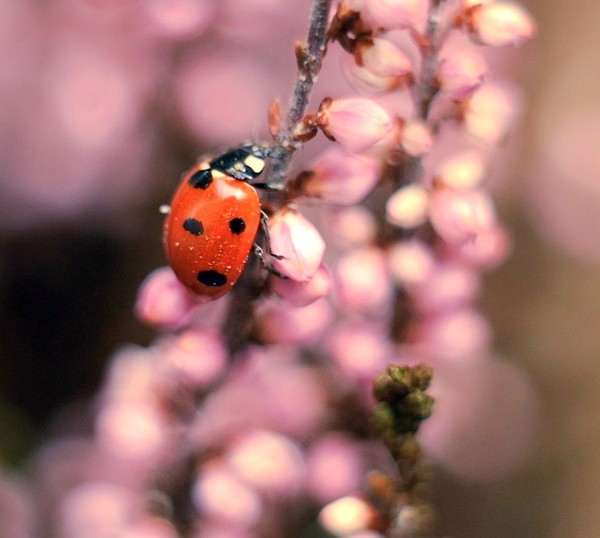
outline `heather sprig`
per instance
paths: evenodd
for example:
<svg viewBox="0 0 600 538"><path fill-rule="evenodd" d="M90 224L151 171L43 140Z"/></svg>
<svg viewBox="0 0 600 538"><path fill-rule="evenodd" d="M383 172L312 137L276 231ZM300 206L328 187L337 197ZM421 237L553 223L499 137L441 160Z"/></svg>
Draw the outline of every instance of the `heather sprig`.
<svg viewBox="0 0 600 538"><path fill-rule="evenodd" d="M428 472L421 459L434 452L438 464L453 467L455 455L441 442L458 420L443 413L453 370L492 363L490 324L475 306L483 272L503 261L510 244L485 184L491 150L504 139L515 117L510 95L492 81L479 47L518 44L533 36L534 24L520 6L499 0L489 2L405 0L313 0L306 42L296 44L297 78L286 109L275 101L269 111L268 165L264 181L273 188L260 198L269 220L265 233L267 269L254 258L231 294L212 303L202 303L165 268L154 271L141 286L136 307L139 317L162 332L150 347L125 347L114 357L99 399L94 439L57 445L53 453L40 454L40 462L70 460L76 467L74 484L57 486L52 503L58 507L57 536L90 536L95 524L123 536L190 537L275 537L327 533L348 538L426 536L432 532L433 510L424 493ZM357 94L344 87L315 103L310 99L329 65L326 53L340 46L345 75ZM96 522L94 508L102 503L114 508L111 521ZM301 160L304 147L320 149L311 161ZM430 425L421 447L421 424Z"/></svg>

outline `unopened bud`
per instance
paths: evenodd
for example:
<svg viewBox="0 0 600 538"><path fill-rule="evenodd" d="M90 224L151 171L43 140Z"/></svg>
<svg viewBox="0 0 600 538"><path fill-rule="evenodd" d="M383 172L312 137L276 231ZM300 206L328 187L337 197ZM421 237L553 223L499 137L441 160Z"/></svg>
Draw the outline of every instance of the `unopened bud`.
<svg viewBox="0 0 600 538"><path fill-rule="evenodd" d="M514 45L519 45L529 40L535 35L536 29L535 23L527 11L520 5L507 1L499 1L473 6L465 16L464 24L473 39L480 44L493 46Z"/></svg>
<svg viewBox="0 0 600 538"><path fill-rule="evenodd" d="M336 100L324 100L320 107L316 122L326 135L339 143L342 148L352 152L358 152L366 150L382 140L385 136L391 132L394 126L393 120L384 108L373 100L362 98L351 98Z"/></svg>
<svg viewBox="0 0 600 538"><path fill-rule="evenodd" d="M362 66L376 76L381 77L392 77L405 76L411 74L413 70L412 63L406 55L400 48L390 41L380 38L374 38L371 43L360 44L355 54L357 63Z"/></svg>
<svg viewBox="0 0 600 538"><path fill-rule="evenodd" d="M482 56L473 52L458 51L454 51L443 59L440 64L438 70L438 79L442 91L453 99L461 100L467 98L476 90L480 87L486 76L488 71L486 63Z"/></svg>
<svg viewBox="0 0 600 538"><path fill-rule="evenodd" d="M274 269L283 275L297 281L306 282L315 274L321 263L325 249L325 243L317 229L296 208L286 207L273 215L269 220L270 244L272 252L284 258L271 258Z"/></svg>
<svg viewBox="0 0 600 538"><path fill-rule="evenodd" d="M490 197L481 191L465 190L458 190L441 188L434 191L431 198L430 215L431 222L437 233L445 240L450 243L461 243L468 240L472 240L479 234L488 230L496 224L495 210Z"/></svg>
<svg viewBox="0 0 600 538"><path fill-rule="evenodd" d="M433 138L430 130L424 121L417 119L405 122L402 128L400 138L400 143L405 152L412 157L419 157L429 152L433 144Z"/></svg>
<svg viewBox="0 0 600 538"><path fill-rule="evenodd" d="M367 0L365 3L367 14L367 19L376 25L388 29L402 29L413 28L420 25L425 22L429 5L428 0Z"/></svg>
<svg viewBox="0 0 600 538"><path fill-rule="evenodd" d="M434 175L435 183L440 183L447 187L458 189L473 189L479 187L485 178L486 170L486 163L481 153L476 151L464 151L445 160L439 165Z"/></svg>
<svg viewBox="0 0 600 538"><path fill-rule="evenodd" d="M311 167L311 171L302 182L300 188L302 193L308 196L318 198L328 203L343 205L352 205L358 203L373 190L380 176L380 167L377 162L369 158L352 154L335 147L318 158Z"/></svg>
<svg viewBox="0 0 600 538"><path fill-rule="evenodd" d="M424 223L427 219L429 204L429 191L420 185L407 185L397 190L389 199L386 205L386 219L390 223L403 228L414 228Z"/></svg>
<svg viewBox="0 0 600 538"><path fill-rule="evenodd" d="M329 271L326 266L322 264L310 280L306 282L301 282L290 279L284 279L274 276L271 279L271 290L278 296L294 306L306 306L312 303L316 300L328 294L331 286L331 277Z"/></svg>

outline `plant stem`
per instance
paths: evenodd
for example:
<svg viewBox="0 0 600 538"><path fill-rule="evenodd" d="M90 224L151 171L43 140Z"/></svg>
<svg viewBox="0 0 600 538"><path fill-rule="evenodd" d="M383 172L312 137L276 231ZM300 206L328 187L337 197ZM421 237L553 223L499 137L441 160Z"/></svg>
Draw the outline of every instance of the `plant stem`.
<svg viewBox="0 0 600 538"><path fill-rule="evenodd" d="M326 51L328 23L331 0L313 0L309 18L309 29L306 43L298 44L296 50L298 65L298 72L293 92L291 96L286 114L276 141L270 149L273 164L266 181L270 186L285 185L293 153L301 144L294 140L294 130L305 114L311 92L322 63ZM245 346L251 329L251 321L254 311L254 301L260 294L262 282L257 282L257 271L247 271L246 275L232 291L232 298L223 328L229 351L233 354Z"/></svg>
<svg viewBox="0 0 600 538"><path fill-rule="evenodd" d="M293 92L275 144L271 147L271 154L273 158L273 165L267 182L272 185L284 185L294 151L302 144L294 139L294 130L305 115L313 85L320 70L323 58L326 52L328 23L331 0L313 0L309 18L309 28L306 43L298 43L296 49L298 72Z"/></svg>

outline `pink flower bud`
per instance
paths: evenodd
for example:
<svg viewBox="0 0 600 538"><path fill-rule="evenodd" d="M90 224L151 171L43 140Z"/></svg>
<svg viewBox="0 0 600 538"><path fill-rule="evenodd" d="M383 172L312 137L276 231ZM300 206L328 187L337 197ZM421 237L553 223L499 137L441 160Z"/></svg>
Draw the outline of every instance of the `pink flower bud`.
<svg viewBox="0 0 600 538"><path fill-rule="evenodd" d="M151 272L141 284L135 306L136 315L147 323L168 328L175 327L185 322L194 305L194 298L187 288L180 282L169 267L163 267Z"/></svg>
<svg viewBox="0 0 600 538"><path fill-rule="evenodd" d="M472 269L466 268L457 264L446 263L437 266L430 274L429 278L414 290L414 301L420 313L429 314L465 307L476 300L480 290L480 281L476 272Z"/></svg>
<svg viewBox="0 0 600 538"><path fill-rule="evenodd" d="M386 220L392 224L400 227L409 229L414 228L424 223L427 219L430 200L430 193L426 188L420 185L412 184L400 188L390 197L386 204Z"/></svg>
<svg viewBox="0 0 600 538"><path fill-rule="evenodd" d="M491 84L486 84L477 90L469 100L465 102L465 109L463 121L463 129L470 135L477 139L490 145L497 145L507 136L519 112L518 96L515 91L508 87Z"/></svg>
<svg viewBox="0 0 600 538"><path fill-rule="evenodd" d="M500 265L507 257L511 248L511 241L506 229L497 224L490 228L481 232L470 241L461 244L455 252L459 259L476 267L489 269Z"/></svg>
<svg viewBox="0 0 600 538"><path fill-rule="evenodd" d="M337 327L328 333L327 344L327 351L332 360L344 373L352 378L363 380L370 379L384 368L389 359L391 353L390 344L380 327L374 324L359 322L348 322Z"/></svg>
<svg viewBox="0 0 600 538"><path fill-rule="evenodd" d="M465 151L454 155L442 161L435 171L434 176L435 182L451 188L460 189L474 189L480 186L484 179L486 174L486 163L482 153L475 151Z"/></svg>
<svg viewBox="0 0 600 538"><path fill-rule="evenodd" d="M345 536L368 529L375 518L375 511L371 505L361 498L353 496L346 496L330 503L323 508L319 515L319 522L324 529L336 536Z"/></svg>
<svg viewBox="0 0 600 538"><path fill-rule="evenodd" d="M182 384L193 389L199 389L205 387L215 380L225 369L227 362L227 355L223 343L217 334L209 330L189 329L178 334L166 347L161 354L160 366L164 374L163 381L171 381L175 383L173 390L180 390Z"/></svg>
<svg viewBox="0 0 600 538"><path fill-rule="evenodd" d="M311 279L321 264L325 249L325 244L320 234L313 224L304 217L297 209L288 206L270 217L269 222L271 249L273 253L285 257L281 259L271 258L274 269L283 275L300 282L305 282Z"/></svg>
<svg viewBox="0 0 600 538"><path fill-rule="evenodd" d="M364 67L358 65L352 57L348 56L343 60L342 64L343 74L352 88L358 93L364 95L375 95L384 94L400 87L403 81L403 77L381 77L374 74Z"/></svg>
<svg viewBox="0 0 600 538"><path fill-rule="evenodd" d="M369 158L351 154L335 147L318 158L311 167L311 172L301 184L302 193L311 197L317 197L328 203L344 205L352 205L358 203L373 190L380 177L380 167L378 162Z"/></svg>
<svg viewBox="0 0 600 538"><path fill-rule="evenodd" d="M289 438L277 433L266 430L255 429L248 432L236 439L225 455L225 459L228 464L246 483L267 494L275 495L279 498L293 496L300 488L304 470L304 458L299 446Z"/></svg>
<svg viewBox="0 0 600 538"><path fill-rule="evenodd" d="M251 526L257 523L263 515L263 503L259 494L255 489L244 483L223 461L215 460L204 464L192 489L192 497L194 505L199 511L209 517L243 526Z"/></svg>
<svg viewBox="0 0 600 538"><path fill-rule="evenodd" d="M271 290L278 296L293 305L300 307L309 305L319 298L326 296L329 292L331 285L331 277L329 271L325 265L321 265L311 279L305 283L290 279L283 279L273 275L270 277L271 285Z"/></svg>
<svg viewBox="0 0 600 538"><path fill-rule="evenodd" d="M446 241L452 244L459 244L468 240L472 240L482 233L495 226L496 222L495 210L492 202L488 195L480 191L444 189L434 190L431 200L430 215L431 222L437 233Z"/></svg>
<svg viewBox="0 0 600 538"><path fill-rule="evenodd" d="M341 434L332 433L320 438L310 447L307 460L306 479L306 486L308 490L319 502L326 503L358 490L361 482L364 470L364 464L361 459L360 445Z"/></svg>
<svg viewBox="0 0 600 538"><path fill-rule="evenodd" d="M428 0L367 0L365 3L367 14L367 19L373 22L374 24L387 29L403 29L415 27L425 22L429 5Z"/></svg>
<svg viewBox="0 0 600 538"><path fill-rule="evenodd" d="M99 443L112 453L117 454L121 457L138 463L145 460L152 462L157 458L168 440L168 434L164 417L152 402L118 402L104 406L98 416L96 426Z"/></svg>
<svg viewBox="0 0 600 538"><path fill-rule="evenodd" d="M400 241L394 244L388 251L388 269L393 280L403 287L411 287L422 283L427 280L433 270L435 261L430 247L417 240L411 240L407 241Z"/></svg>
<svg viewBox="0 0 600 538"><path fill-rule="evenodd" d="M320 127L326 135L339 143L341 147L351 152L358 152L366 150L382 140L391 132L394 126L393 120L383 107L374 101L366 98L351 98L336 100L325 100L320 107L317 120Z"/></svg>
<svg viewBox="0 0 600 538"><path fill-rule="evenodd" d="M507 1L496 1L473 7L465 18L465 24L472 38L477 42L484 45L501 46L510 44L519 45L531 39L536 33L535 23L527 11L521 5Z"/></svg>
<svg viewBox="0 0 600 538"><path fill-rule="evenodd" d="M140 509L139 502L134 491L121 485L106 481L90 480L79 484L75 482L60 500L58 507L58 532L61 536L70 537L83 536L122 535L122 531ZM23 535L15 530L12 536Z"/></svg>
<svg viewBox="0 0 600 538"><path fill-rule="evenodd" d="M380 38L374 38L371 43L361 46L357 49L356 56L357 63L376 76L381 78L398 77L406 77L412 73L413 69L412 63L403 51L396 45L390 41Z"/></svg>
<svg viewBox="0 0 600 538"><path fill-rule="evenodd" d="M417 119L406 122L403 126L400 137L400 143L404 151L409 155L413 157L419 157L429 152L433 144L433 138L430 129L424 121Z"/></svg>
<svg viewBox="0 0 600 538"><path fill-rule="evenodd" d="M257 312L255 322L255 335L262 343L288 343L309 345L314 342L323 332L327 328L332 316L332 310L330 304L323 298L303 307L295 307L289 304L278 301L264 303Z"/></svg>
<svg viewBox="0 0 600 538"><path fill-rule="evenodd" d="M392 289L384 255L382 251L373 247L367 247L349 253L339 260L335 271L336 301L344 310L355 311L375 311L379 312L384 308L391 298Z"/></svg>
<svg viewBox="0 0 600 538"><path fill-rule="evenodd" d="M323 228L328 238L328 243L331 242L341 249L348 249L366 245L374 241L378 227L373 214L370 210L363 206L354 206L350 207L337 208L325 215L324 224Z"/></svg>
<svg viewBox="0 0 600 538"><path fill-rule="evenodd" d="M459 50L455 50L450 54L443 58L438 69L438 79L442 91L446 93L450 98L460 100L467 98L476 90L481 86L487 74L487 64L482 56L471 51L467 52Z"/></svg>

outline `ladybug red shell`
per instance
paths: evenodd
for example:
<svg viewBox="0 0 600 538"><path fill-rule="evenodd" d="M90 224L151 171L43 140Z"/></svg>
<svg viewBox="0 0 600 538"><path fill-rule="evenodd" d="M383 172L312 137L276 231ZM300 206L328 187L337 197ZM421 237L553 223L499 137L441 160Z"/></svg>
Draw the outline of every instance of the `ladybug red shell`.
<svg viewBox="0 0 600 538"><path fill-rule="evenodd" d="M209 162L202 162L186 173L174 195L165 223L163 237L168 261L179 280L196 293L210 300L218 298L228 292L240 277L252 249L261 220L261 206L257 192L247 181L256 178L263 170L265 163L265 151L260 146L248 145L232 150Z"/></svg>

